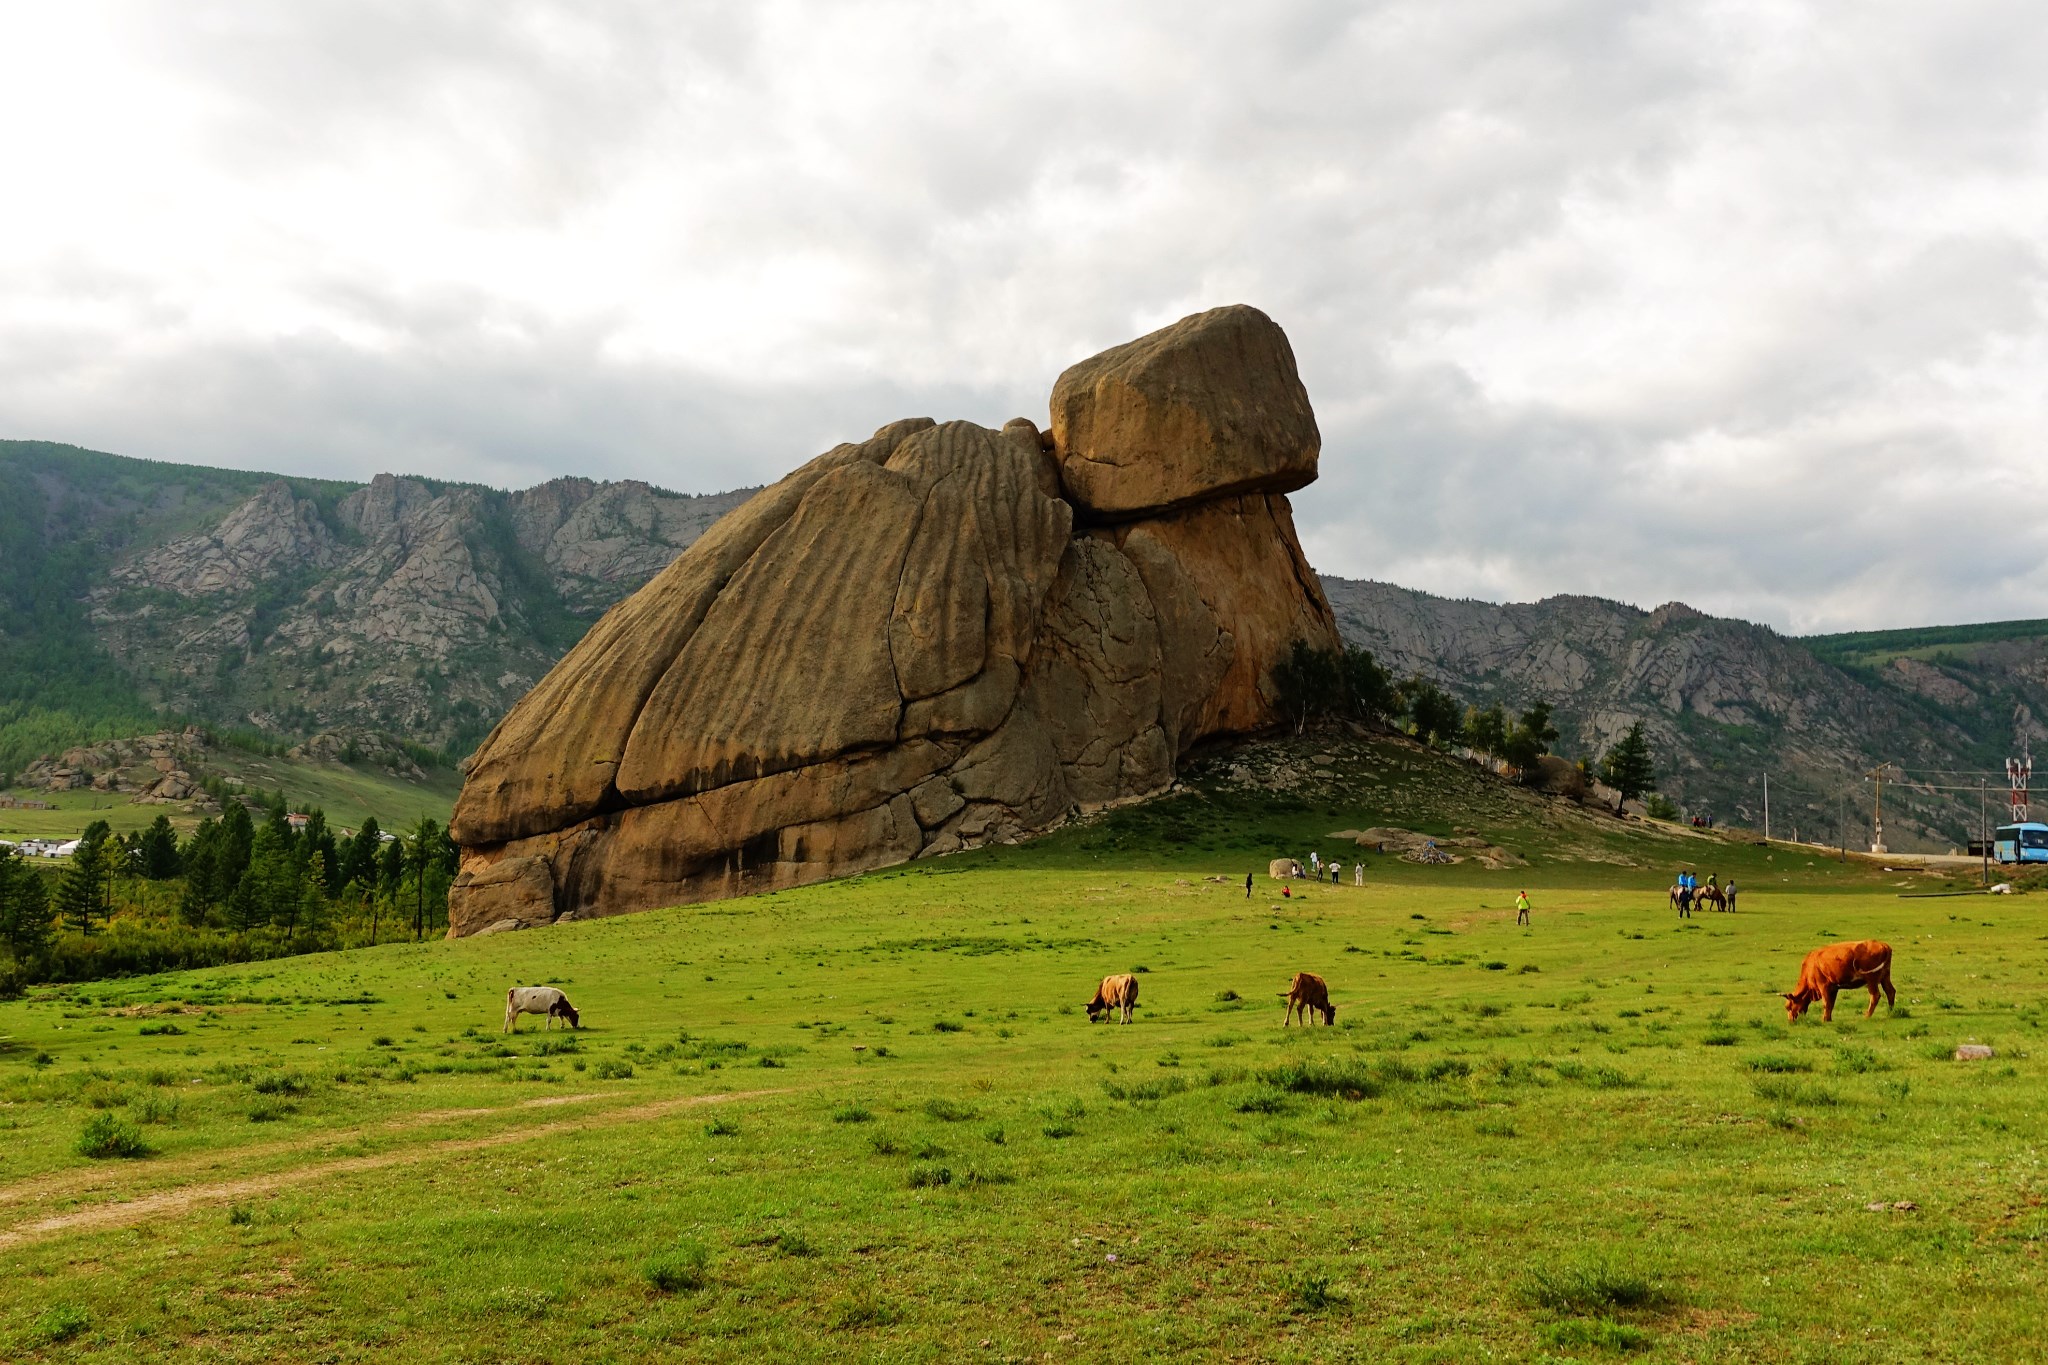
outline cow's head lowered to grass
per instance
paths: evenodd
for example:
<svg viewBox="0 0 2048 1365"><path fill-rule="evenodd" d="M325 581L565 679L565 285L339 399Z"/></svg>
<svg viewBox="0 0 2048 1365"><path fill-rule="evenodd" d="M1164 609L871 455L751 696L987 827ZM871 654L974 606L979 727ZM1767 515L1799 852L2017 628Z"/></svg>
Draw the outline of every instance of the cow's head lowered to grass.
<svg viewBox="0 0 2048 1365"><path fill-rule="evenodd" d="M580 1029L580 1015L578 1011L564 996L550 1008L550 1014L554 1017L565 1019L572 1027Z"/></svg>

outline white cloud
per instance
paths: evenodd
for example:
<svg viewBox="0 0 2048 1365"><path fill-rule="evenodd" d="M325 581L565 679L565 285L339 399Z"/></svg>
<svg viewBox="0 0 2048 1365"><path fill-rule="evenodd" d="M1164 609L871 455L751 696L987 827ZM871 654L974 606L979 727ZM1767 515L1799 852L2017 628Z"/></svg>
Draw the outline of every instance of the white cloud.
<svg viewBox="0 0 2048 1365"><path fill-rule="evenodd" d="M573 469L705 490L769 478L818 449L911 411L992 420L1037 413L1064 363L1202 306L1249 300L1289 328L1326 433L1324 480L1296 500L1311 555L1324 570L1496 598L1590 591L1648 603L1673 597L1797 630L2048 613L2048 544L2023 513L2048 415L2043 243L2048 241L2048 34L2019 3L1808 5L1600 2L1190 5L365 3L1 3L0 430L143 455L362 477L385 467L519 484Z"/></svg>

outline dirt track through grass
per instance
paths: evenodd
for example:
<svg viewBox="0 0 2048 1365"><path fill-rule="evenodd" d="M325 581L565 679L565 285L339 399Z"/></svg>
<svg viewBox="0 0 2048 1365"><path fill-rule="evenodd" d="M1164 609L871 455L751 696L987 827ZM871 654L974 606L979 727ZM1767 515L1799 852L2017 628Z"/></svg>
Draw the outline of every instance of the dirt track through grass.
<svg viewBox="0 0 2048 1365"><path fill-rule="evenodd" d="M677 1098L605 1112L582 1120L564 1120L533 1127L521 1127L481 1137L443 1140L429 1145L358 1157L330 1160L244 1178L177 1187L130 1200L100 1204L15 1225L0 1232L0 1250L66 1232L106 1230L181 1215L197 1207L265 1195L293 1185L428 1161L446 1155L481 1150L599 1127L656 1120L694 1107L769 1096L780 1091L763 1090ZM561 1105L591 1096L550 1097L523 1103L515 1108ZM451 1112L476 1116L506 1111L489 1109ZM420 1114L419 1120L448 1116Z"/></svg>

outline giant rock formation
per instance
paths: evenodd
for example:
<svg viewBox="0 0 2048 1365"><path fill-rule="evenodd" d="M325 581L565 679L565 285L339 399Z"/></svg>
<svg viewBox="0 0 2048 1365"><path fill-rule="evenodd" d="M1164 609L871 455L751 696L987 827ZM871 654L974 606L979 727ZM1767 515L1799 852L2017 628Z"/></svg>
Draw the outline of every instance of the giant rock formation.
<svg viewBox="0 0 2048 1365"><path fill-rule="evenodd" d="M452 937L776 889L1048 830L1075 813L1165 790L1191 745L1264 727L1273 715L1271 669L1296 641L1335 646L1335 621L1297 540L1285 494L1315 479L1320 437L1285 334L1258 310L1238 305L1203 313L1072 366L1056 382L1049 433L1022 417L1000 429L911 418L823 454L730 512L641 590L612 609L508 714L474 756L451 825L463 862L449 902Z"/></svg>

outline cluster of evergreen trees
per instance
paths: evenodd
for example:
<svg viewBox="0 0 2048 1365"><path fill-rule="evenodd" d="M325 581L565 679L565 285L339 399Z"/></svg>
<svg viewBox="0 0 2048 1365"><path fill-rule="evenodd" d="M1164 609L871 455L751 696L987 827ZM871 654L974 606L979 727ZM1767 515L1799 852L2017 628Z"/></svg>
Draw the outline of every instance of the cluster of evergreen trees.
<svg viewBox="0 0 2048 1365"><path fill-rule="evenodd" d="M69 864L54 876L8 849L0 859L0 945L6 949L5 982L62 980L281 955L407 936L417 939L445 925L447 893L456 871L457 849L437 822L426 816L401 836L386 835L372 816L351 836L331 830L321 810L304 811L295 822L280 794L254 812L240 800L227 801L220 819L206 819L181 843L165 815L144 830L121 837L100 820L86 829Z"/></svg>
<svg viewBox="0 0 2048 1365"><path fill-rule="evenodd" d="M1273 674L1280 711L1299 735L1313 721L1326 718L1392 722L1425 743L1440 746L1462 744L1529 775L1560 737L1552 721L1552 705L1540 702L1512 717L1499 702L1485 709L1465 705L1435 683L1417 676L1398 682L1364 649L1320 650L1298 640ZM1654 765L1640 721L1601 760L1597 774L1627 801L1653 790L1656 784ZM1579 766L1590 778L1593 770L1583 760Z"/></svg>

